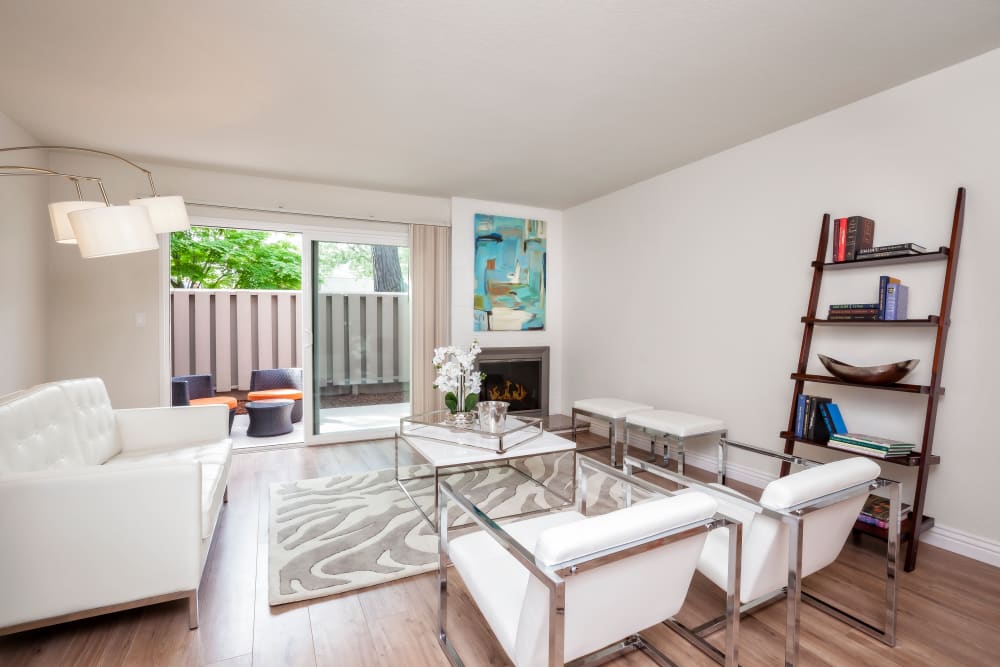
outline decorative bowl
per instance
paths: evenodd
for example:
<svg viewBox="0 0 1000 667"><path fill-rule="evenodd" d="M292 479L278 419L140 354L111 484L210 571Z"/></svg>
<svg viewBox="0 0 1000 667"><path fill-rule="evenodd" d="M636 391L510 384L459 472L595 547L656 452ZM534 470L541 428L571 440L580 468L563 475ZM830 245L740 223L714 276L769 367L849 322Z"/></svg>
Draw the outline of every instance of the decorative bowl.
<svg viewBox="0 0 1000 667"><path fill-rule="evenodd" d="M834 376L844 381L865 384L879 385L890 384L898 382L915 368L919 362L918 358L881 365L860 367L851 365L818 353L819 359L826 369Z"/></svg>

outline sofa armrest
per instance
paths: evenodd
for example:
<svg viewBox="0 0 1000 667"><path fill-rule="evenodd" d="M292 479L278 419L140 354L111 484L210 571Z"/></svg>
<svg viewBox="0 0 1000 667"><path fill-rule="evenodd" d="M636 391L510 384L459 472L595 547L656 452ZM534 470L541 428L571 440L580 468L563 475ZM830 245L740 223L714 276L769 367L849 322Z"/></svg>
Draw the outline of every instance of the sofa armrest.
<svg viewBox="0 0 1000 667"><path fill-rule="evenodd" d="M119 440L123 451L169 449L201 443L216 442L228 439L228 409L223 405L120 409L115 411Z"/></svg>
<svg viewBox="0 0 1000 667"><path fill-rule="evenodd" d="M156 596L193 590L198 586L201 570L201 466L194 462L147 465L91 466L62 470L0 476L0 534L6 535L4 548L0 550L0 627Z"/></svg>

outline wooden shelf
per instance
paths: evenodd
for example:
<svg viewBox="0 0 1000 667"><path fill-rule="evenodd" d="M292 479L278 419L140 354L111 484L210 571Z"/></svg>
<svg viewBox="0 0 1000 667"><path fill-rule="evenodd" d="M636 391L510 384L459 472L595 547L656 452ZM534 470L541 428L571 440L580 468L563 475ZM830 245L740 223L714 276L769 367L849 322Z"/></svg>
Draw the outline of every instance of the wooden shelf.
<svg viewBox="0 0 1000 667"><path fill-rule="evenodd" d="M894 383L893 384L879 385L849 382L844 381L832 376L807 374L803 373L793 373L789 376L794 380L863 388L881 390L887 390L908 393L925 394L930 394L931 390L931 386ZM943 395L945 392L945 388L940 388L937 395Z"/></svg>
<svg viewBox="0 0 1000 667"><path fill-rule="evenodd" d="M822 266L823 270L838 270L852 268L893 265L947 260L950 253L949 248L942 246L938 251L904 256L861 259L845 262L819 264L814 261L812 267Z"/></svg>
<svg viewBox="0 0 1000 667"><path fill-rule="evenodd" d="M877 461L881 461L909 467L915 467L920 465L923 457L921 452L917 451L912 452L906 455L886 458L874 456L869 456L864 454L831 447L826 443L797 437L792 433L787 431L782 431L778 436L785 440L792 440L796 442L833 450L854 456L859 456ZM931 455L926 463L931 464L940 464L940 456L936 455Z"/></svg>
<svg viewBox="0 0 1000 667"><path fill-rule="evenodd" d="M854 531L874 536L883 540L887 539L888 530L875 525L862 522L859 520L855 522ZM912 534L913 530L913 519L912 514L900 523L900 541L907 541ZM925 531L931 528L935 525L935 518L924 515L921 524L921 532Z"/></svg>
<svg viewBox="0 0 1000 667"><path fill-rule="evenodd" d="M922 319L890 320L833 320L816 318L812 318L804 316L800 319L802 323L829 326L860 326L864 327L881 326L906 327L937 327L939 322L939 316L932 315Z"/></svg>

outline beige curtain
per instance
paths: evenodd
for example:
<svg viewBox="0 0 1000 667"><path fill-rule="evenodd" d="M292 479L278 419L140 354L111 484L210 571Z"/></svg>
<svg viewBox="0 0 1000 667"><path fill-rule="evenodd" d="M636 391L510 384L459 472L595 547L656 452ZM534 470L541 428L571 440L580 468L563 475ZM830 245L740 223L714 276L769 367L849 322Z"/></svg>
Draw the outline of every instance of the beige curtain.
<svg viewBox="0 0 1000 667"><path fill-rule="evenodd" d="M432 363L433 351L435 347L447 345L450 339L450 228L430 225L411 225L412 364L411 393L414 414L445 408L442 394L431 386L436 376Z"/></svg>

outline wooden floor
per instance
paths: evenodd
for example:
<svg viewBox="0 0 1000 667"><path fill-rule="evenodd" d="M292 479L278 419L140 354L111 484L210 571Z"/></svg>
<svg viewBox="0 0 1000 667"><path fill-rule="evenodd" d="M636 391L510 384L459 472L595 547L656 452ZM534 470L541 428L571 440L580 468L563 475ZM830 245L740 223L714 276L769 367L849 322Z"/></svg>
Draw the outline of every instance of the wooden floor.
<svg viewBox="0 0 1000 667"><path fill-rule="evenodd" d="M201 627L189 632L185 602L168 603L0 638L0 665L115 665L310 666L315 665L399 667L447 664L436 641L436 575L430 574L334 597L270 608L267 602L267 492L269 483L391 467L392 441L235 454L233 462L229 504L224 506L200 590ZM898 646L893 650L807 606L802 615L802 661L808 665L1000 665L1000 570L923 544L917 571L901 575ZM882 589L872 570L878 566L881 543L866 537L859 543L849 543L836 564L806 580L806 588L836 601L859 603L870 612L876 609ZM453 638L468 666L510 664L459 584L448 609ZM785 606L779 603L742 622L741 663L748 666L782 664ZM722 612L721 592L697 573L680 620L693 624ZM653 627L644 634L682 666L714 664L663 626ZM641 653L616 660L615 665L652 665ZM607 449L591 453L607 462Z"/></svg>

